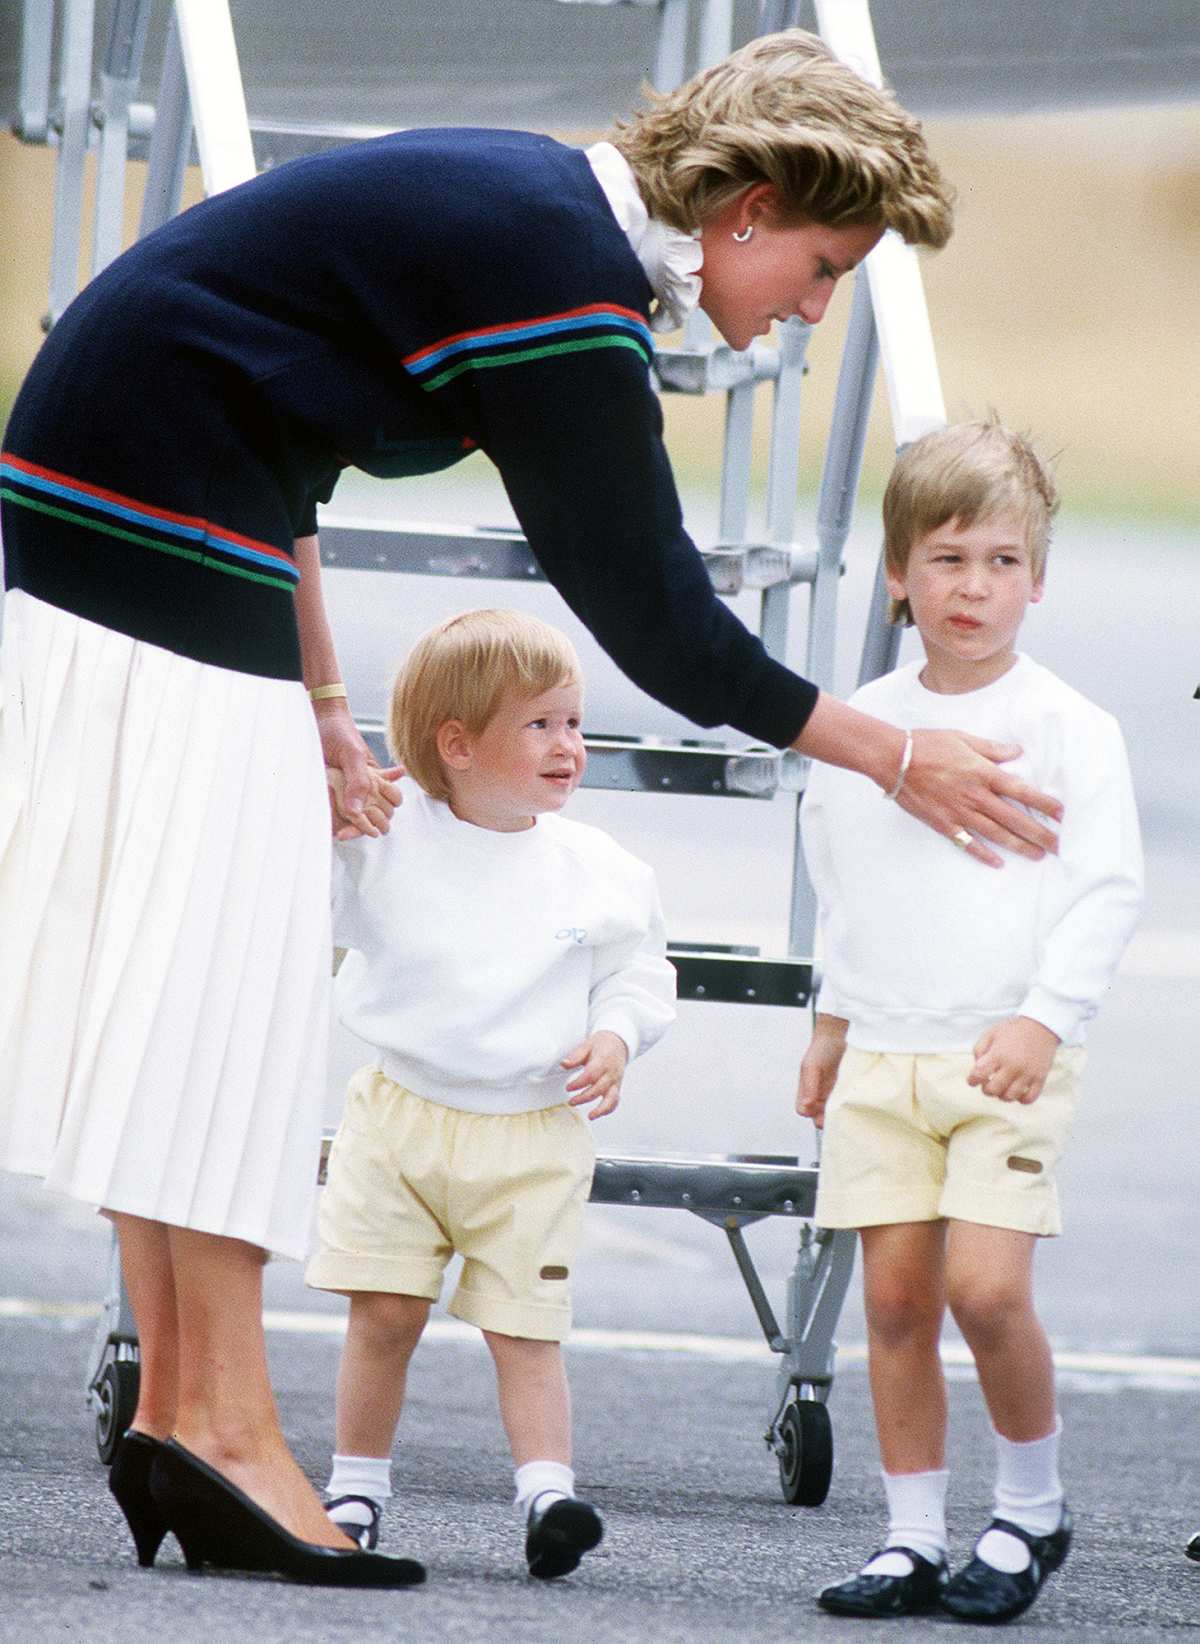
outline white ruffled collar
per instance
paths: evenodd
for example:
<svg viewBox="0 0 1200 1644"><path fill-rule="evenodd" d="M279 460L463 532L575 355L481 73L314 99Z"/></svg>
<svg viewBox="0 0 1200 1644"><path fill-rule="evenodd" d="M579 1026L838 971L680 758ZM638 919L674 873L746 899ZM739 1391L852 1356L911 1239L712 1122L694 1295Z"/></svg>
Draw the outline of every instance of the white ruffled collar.
<svg viewBox="0 0 1200 1644"><path fill-rule="evenodd" d="M698 230L687 234L650 217L640 194L633 171L620 151L609 142L598 142L584 151L597 181L645 274L657 301L651 317L651 331L660 332L678 329L700 300L703 254Z"/></svg>

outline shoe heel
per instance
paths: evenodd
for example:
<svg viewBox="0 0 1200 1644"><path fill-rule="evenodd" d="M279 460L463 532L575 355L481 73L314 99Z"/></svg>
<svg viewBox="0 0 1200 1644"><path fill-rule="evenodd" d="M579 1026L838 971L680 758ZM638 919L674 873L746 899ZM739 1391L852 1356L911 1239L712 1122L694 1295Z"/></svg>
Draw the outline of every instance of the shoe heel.
<svg viewBox="0 0 1200 1644"><path fill-rule="evenodd" d="M151 1567L169 1527L150 1493L149 1476L151 1465L160 1446L157 1440L136 1431L129 1431L123 1437L109 1471L109 1489L124 1515L135 1545L139 1566Z"/></svg>

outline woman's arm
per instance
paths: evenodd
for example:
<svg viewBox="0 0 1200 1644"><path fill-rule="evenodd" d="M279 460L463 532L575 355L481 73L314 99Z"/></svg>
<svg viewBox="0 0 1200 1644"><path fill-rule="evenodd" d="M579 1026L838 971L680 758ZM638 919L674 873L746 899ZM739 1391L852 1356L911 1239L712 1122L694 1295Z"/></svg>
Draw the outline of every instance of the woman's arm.
<svg viewBox="0 0 1200 1644"><path fill-rule="evenodd" d="M341 839L386 832L399 795L389 779L399 772L380 772L355 723L346 698L335 696L313 702L326 768L339 776L328 785L335 836ZM295 539L294 557L301 576L295 595L304 684L307 689L341 682L341 675L326 612L321 582L318 538L313 535Z"/></svg>
<svg viewBox="0 0 1200 1644"><path fill-rule="evenodd" d="M919 820L950 839L962 828L975 837L968 853L987 865L1000 868L1003 860L981 841L985 840L1035 860L1056 847L1056 835L1018 806L1027 806L1059 822L1063 808L1057 800L998 768L1000 762L1016 758L1021 749L956 731L915 730L911 758L895 802ZM888 794L899 779L906 742L906 732L849 706L823 692L804 727L791 746L809 757L863 773Z"/></svg>

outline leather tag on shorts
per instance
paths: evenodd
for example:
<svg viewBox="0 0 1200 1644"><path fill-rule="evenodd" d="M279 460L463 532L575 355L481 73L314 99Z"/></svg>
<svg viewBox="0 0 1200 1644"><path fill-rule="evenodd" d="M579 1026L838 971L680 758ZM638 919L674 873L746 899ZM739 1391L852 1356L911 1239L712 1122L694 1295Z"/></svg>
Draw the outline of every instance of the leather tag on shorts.
<svg viewBox="0 0 1200 1644"><path fill-rule="evenodd" d="M551 1265L541 1267L539 1275L541 1280L566 1280L569 1275L568 1267Z"/></svg>
<svg viewBox="0 0 1200 1644"><path fill-rule="evenodd" d="M1042 1163L1035 1159L1014 1155L1007 1158L1007 1167L1015 1171L1031 1174L1040 1174L1043 1169Z"/></svg>

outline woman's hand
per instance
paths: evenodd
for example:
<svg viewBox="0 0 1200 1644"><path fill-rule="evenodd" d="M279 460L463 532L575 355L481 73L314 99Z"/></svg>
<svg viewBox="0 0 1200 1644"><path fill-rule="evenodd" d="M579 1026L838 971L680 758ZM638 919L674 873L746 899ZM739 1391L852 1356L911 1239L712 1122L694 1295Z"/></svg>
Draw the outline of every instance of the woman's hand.
<svg viewBox="0 0 1200 1644"><path fill-rule="evenodd" d="M1019 806L1061 822L1062 805L998 766L1019 756L1020 748L955 731L913 730L912 755L897 792L906 743L906 732L821 692L805 728L790 746L807 756L865 774L906 811L981 862L997 868L1004 864L985 840L1035 860L1057 849L1057 835Z"/></svg>
<svg viewBox="0 0 1200 1644"><path fill-rule="evenodd" d="M999 768L1001 763L1019 756L1020 748L955 731L914 730L912 757L895 803L988 866L1002 867L1002 858L988 848L987 841L1034 860L1057 849L1057 835L1018 806L1024 806L1060 822L1063 808L1058 801ZM970 835L970 843L955 836Z"/></svg>
<svg viewBox="0 0 1200 1644"><path fill-rule="evenodd" d="M401 803L401 796L394 784L403 773L402 766L381 770L358 730L343 698L314 704L326 770L334 837L342 841L363 835L373 837L387 832L395 807Z"/></svg>

